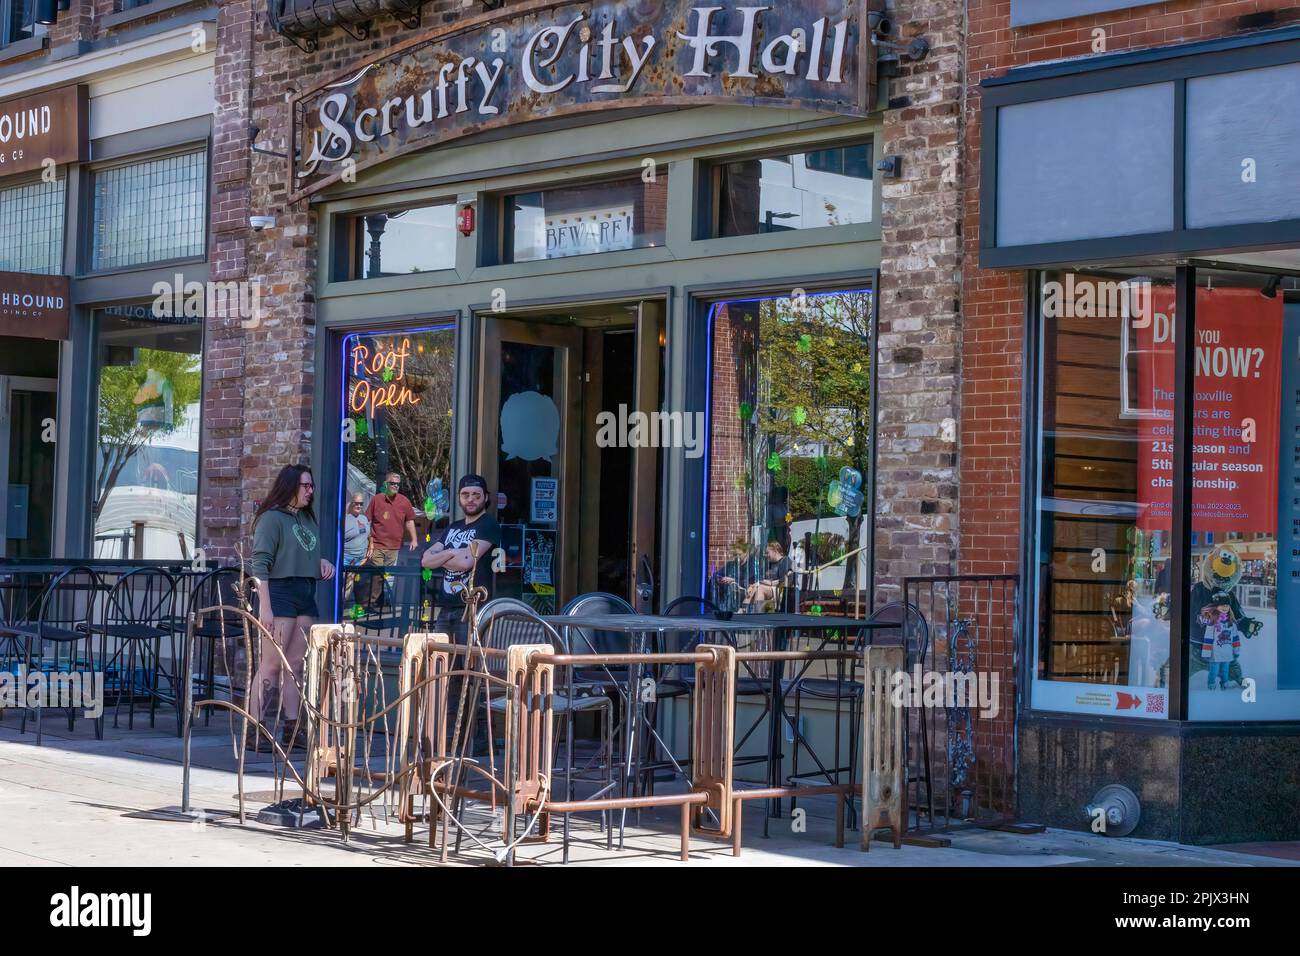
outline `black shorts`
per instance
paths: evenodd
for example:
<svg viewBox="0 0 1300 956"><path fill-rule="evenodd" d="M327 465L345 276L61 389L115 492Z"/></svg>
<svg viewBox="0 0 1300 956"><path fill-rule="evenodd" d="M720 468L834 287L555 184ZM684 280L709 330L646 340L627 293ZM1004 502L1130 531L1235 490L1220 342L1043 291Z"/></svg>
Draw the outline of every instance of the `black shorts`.
<svg viewBox="0 0 1300 956"><path fill-rule="evenodd" d="M314 618L319 617L316 599L317 579L305 577L291 577L289 578L272 578L269 582L272 613L274 617L291 617L308 616Z"/></svg>

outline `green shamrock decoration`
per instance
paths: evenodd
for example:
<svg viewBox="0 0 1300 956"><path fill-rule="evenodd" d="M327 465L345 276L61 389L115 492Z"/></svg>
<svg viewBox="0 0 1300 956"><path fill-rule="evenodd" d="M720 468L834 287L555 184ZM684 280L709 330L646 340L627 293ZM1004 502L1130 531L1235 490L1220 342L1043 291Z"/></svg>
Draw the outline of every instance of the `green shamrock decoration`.
<svg viewBox="0 0 1300 956"><path fill-rule="evenodd" d="M810 352L812 347L812 336L806 333L801 335L798 341L798 350L802 353L806 354Z"/></svg>
<svg viewBox="0 0 1300 956"><path fill-rule="evenodd" d="M367 432L367 421L365 417L358 417L355 421L355 431L357 435L365 435Z"/></svg>
<svg viewBox="0 0 1300 956"><path fill-rule="evenodd" d="M767 457L767 469L775 473L781 471L781 463L779 453L773 452Z"/></svg>
<svg viewBox="0 0 1300 956"><path fill-rule="evenodd" d="M364 612L362 608L359 604L354 604L349 613L354 620L362 619Z"/></svg>
<svg viewBox="0 0 1300 956"><path fill-rule="evenodd" d="M752 417L753 411L753 406L748 402L741 402L739 409L739 416L742 421L747 421Z"/></svg>
<svg viewBox="0 0 1300 956"><path fill-rule="evenodd" d="M802 406L795 406L792 417L794 422L797 426L802 426L806 423L808 416L806 409Z"/></svg>
<svg viewBox="0 0 1300 956"><path fill-rule="evenodd" d="M394 371L390 368L385 368L385 369L382 375L382 378L385 383L391 382L394 377Z"/></svg>
<svg viewBox="0 0 1300 956"><path fill-rule="evenodd" d="M819 604L814 604L810 609L810 613L815 616L820 616L822 613L822 606Z"/></svg>
<svg viewBox="0 0 1300 956"><path fill-rule="evenodd" d="M424 568L422 571L422 580L427 583L432 580L433 574L432 569Z"/></svg>

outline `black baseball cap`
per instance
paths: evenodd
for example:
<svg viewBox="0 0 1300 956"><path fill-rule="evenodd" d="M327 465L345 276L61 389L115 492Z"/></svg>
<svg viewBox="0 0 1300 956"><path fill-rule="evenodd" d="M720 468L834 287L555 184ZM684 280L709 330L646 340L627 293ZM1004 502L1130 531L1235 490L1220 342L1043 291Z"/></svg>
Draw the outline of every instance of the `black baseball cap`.
<svg viewBox="0 0 1300 956"><path fill-rule="evenodd" d="M458 492L467 488L476 487L482 489L486 496L488 491L488 487L485 480L482 476L475 474L467 474L460 479L458 485Z"/></svg>

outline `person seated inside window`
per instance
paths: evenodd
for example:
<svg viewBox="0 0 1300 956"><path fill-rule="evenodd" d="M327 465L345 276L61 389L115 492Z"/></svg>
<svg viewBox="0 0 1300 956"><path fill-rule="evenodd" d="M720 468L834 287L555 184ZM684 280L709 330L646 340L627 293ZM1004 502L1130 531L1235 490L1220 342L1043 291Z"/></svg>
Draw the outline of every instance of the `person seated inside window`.
<svg viewBox="0 0 1300 956"><path fill-rule="evenodd" d="M766 566L762 573L763 577L748 586L744 603L748 607L760 609L778 605L781 592L786 583L790 569L790 562L780 541L772 538L768 543L765 550Z"/></svg>

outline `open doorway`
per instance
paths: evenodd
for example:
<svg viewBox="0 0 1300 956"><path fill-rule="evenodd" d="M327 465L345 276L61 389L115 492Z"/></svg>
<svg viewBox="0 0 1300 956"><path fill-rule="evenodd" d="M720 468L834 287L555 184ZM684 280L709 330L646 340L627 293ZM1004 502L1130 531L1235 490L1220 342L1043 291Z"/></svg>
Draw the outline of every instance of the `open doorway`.
<svg viewBox="0 0 1300 956"><path fill-rule="evenodd" d="M480 470L498 495L497 519L502 526L505 569L495 575L495 595L521 597L542 613L555 612L577 594L603 590L634 602L640 569L657 567L661 455L657 437L633 428L637 413L652 414L662 407L664 347L663 303L650 301L487 317L484 322L477 459Z"/></svg>

